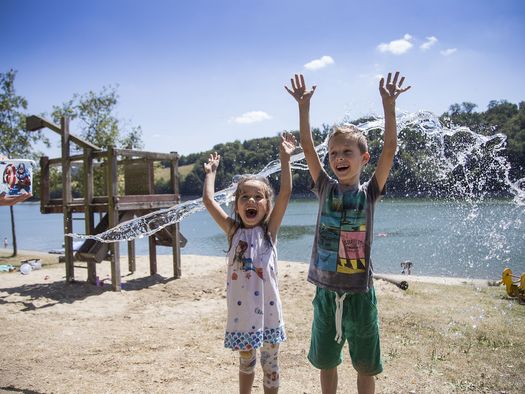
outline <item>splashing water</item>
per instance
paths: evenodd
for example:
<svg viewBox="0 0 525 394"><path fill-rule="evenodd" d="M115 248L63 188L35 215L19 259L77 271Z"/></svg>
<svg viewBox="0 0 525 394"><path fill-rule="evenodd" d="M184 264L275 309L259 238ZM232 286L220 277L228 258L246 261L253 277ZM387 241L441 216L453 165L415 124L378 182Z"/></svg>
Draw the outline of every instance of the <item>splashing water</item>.
<svg viewBox="0 0 525 394"><path fill-rule="evenodd" d="M409 113L398 116L397 121L400 149L410 144L411 139L403 135L402 131L406 129L417 132L424 142L424 147L430 154L417 158L419 168L427 168L431 170L434 184L447 184L449 194L439 196L468 202L468 213L460 212L467 223L477 218L478 214L477 205L494 192L489 186L496 184L504 186L506 190L500 191L513 197L514 208L519 210L512 221L504 219L497 223L492 223L492 229L482 228L484 238L493 245L491 255L486 258L501 258L505 253L506 243L501 238L501 231L496 230L503 227L520 228L524 214L525 200L525 177L511 182L510 175L511 166L503 155L507 136L500 134L486 136L480 135L465 127L444 127L436 116L429 112L422 111L415 113ZM149 236L169 225L173 225L191 214L205 209L202 198L198 198L127 221L97 235L66 234L70 236L83 239L92 239L102 242L128 241ZM233 182L229 187L215 193L214 198L219 204L227 204L233 201L238 178L234 177ZM366 135L378 129L383 129L384 118L376 117L356 125ZM291 168L298 170L309 170L302 152L291 156ZM272 160L257 175L266 177L280 170L280 160ZM327 153L327 140L315 147L322 163ZM471 171L473 164L477 164L484 170ZM459 174L462 180L450 183L450 179L456 179ZM464 203L457 206L464 207Z"/></svg>
<svg viewBox="0 0 525 394"><path fill-rule="evenodd" d="M129 241L149 236L166 227L175 224L191 214L201 211L205 209L202 198L190 200L167 209L159 210L131 220L122 223L106 231L95 235L73 234L66 234L69 236L82 239L93 239L98 241L107 243L119 241ZM214 198L219 204L224 205L233 201L237 183L239 176L235 176L231 185L224 189L215 193ZM299 153L291 156L291 168L299 170L308 170L303 153ZM276 172L280 171L280 160L274 160L269 163L256 175L266 177ZM322 158L327 153L324 142L316 148Z"/></svg>

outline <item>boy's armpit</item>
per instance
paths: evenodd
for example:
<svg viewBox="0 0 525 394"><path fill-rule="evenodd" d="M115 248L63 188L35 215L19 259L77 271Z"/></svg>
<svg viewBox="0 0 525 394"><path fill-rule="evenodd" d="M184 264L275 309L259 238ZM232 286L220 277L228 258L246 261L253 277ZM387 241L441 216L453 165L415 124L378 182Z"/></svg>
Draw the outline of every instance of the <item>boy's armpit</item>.
<svg viewBox="0 0 525 394"><path fill-rule="evenodd" d="M379 190L379 186L375 174L374 174L368 183L367 188L367 193L371 198L373 200L379 199L381 197L385 195L386 195L387 187L386 182L382 190Z"/></svg>
<svg viewBox="0 0 525 394"><path fill-rule="evenodd" d="M311 182L311 186L310 190L319 198L321 194L323 189L325 188L328 183L329 179L328 174L322 169L319 173L319 175L316 180L311 179L313 180Z"/></svg>

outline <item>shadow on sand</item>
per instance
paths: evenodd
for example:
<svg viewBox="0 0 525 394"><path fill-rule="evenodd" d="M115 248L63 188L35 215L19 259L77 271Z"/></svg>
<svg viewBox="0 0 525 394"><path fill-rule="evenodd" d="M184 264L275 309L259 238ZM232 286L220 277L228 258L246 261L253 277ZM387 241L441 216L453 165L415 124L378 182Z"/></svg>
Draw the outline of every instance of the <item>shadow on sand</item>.
<svg viewBox="0 0 525 394"><path fill-rule="evenodd" d="M97 286L83 281L66 282L65 280L55 281L56 282L23 285L14 287L8 287L0 288L0 305L7 304L19 304L23 307L19 311L26 312L51 307L58 304L71 304L77 301L80 301L92 296L96 296L106 292L111 292L111 283L105 283L101 286ZM159 284L165 284L175 279L156 274L150 276L128 280L122 283L122 291L138 291ZM14 295L25 298L24 300L9 300L10 295Z"/></svg>
<svg viewBox="0 0 525 394"><path fill-rule="evenodd" d="M2 390L8 393L14 393L33 394L45 394L42 392L26 389L17 388L12 386L7 386L5 387L0 387L0 390Z"/></svg>

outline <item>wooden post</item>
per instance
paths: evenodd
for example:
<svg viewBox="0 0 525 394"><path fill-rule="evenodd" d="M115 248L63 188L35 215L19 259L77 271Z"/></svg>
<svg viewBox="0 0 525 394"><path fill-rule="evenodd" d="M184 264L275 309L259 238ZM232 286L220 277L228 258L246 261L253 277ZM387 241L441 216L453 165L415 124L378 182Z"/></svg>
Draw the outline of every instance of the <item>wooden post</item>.
<svg viewBox="0 0 525 394"><path fill-rule="evenodd" d="M134 273L136 270L136 257L135 242L135 240L128 241L128 268L131 273Z"/></svg>
<svg viewBox="0 0 525 394"><path fill-rule="evenodd" d="M176 280L181 277L181 265L180 242L180 227L178 222L172 226L172 243L173 265L173 276Z"/></svg>
<svg viewBox="0 0 525 394"><path fill-rule="evenodd" d="M108 192L108 228L114 227L119 223L117 202L118 184L117 157L114 151L114 147L109 147L107 157L107 182ZM110 243L111 259L111 271L112 289L115 291L121 291L120 259L119 243L117 242Z"/></svg>
<svg viewBox="0 0 525 394"><path fill-rule="evenodd" d="M157 269L157 261L156 238L154 234L149 237L149 247L150 269L150 275L154 275L158 272ZM154 170L153 161L149 159L146 159L147 167L147 174L148 194L154 194Z"/></svg>
<svg viewBox="0 0 525 394"><path fill-rule="evenodd" d="M50 170L49 163L49 157L43 155L40 159L41 178L40 189L40 197L41 205L40 209L42 214L46 213L44 207L48 204L50 199L49 179L50 173L49 175Z"/></svg>
<svg viewBox="0 0 525 394"><path fill-rule="evenodd" d="M85 226L85 234L93 234L95 230L93 209L91 205L92 203L94 190L93 179L93 162L92 149L88 148L84 148L84 157L83 161L84 171L84 204ZM87 279L89 283L96 284L96 262L87 262Z"/></svg>
<svg viewBox="0 0 525 394"><path fill-rule="evenodd" d="M149 245L149 250L150 270L150 275L155 275L157 272L157 263L156 244L155 235L152 235L148 237Z"/></svg>
<svg viewBox="0 0 525 394"><path fill-rule="evenodd" d="M176 280L181 277L181 264L180 241L180 226L177 222L172 228L172 243L173 265L173 276ZM173 192L176 197L176 204L180 203L179 188L178 158L178 154L175 152L169 152L175 157L171 160L170 167L170 180L172 184Z"/></svg>
<svg viewBox="0 0 525 394"><path fill-rule="evenodd" d="M147 159L146 164L147 162L147 174L148 190L148 194L154 194L155 190L154 189L154 163L151 159Z"/></svg>
<svg viewBox="0 0 525 394"><path fill-rule="evenodd" d="M71 163L69 158L70 152L69 119L66 117L61 117L61 130L62 134L61 143L62 158L61 162L62 166L62 204L63 212L64 234L65 263L66 273L66 282L74 282L74 266L73 243L73 239L65 234L73 232L72 212L70 208L70 204L72 199L71 194Z"/></svg>

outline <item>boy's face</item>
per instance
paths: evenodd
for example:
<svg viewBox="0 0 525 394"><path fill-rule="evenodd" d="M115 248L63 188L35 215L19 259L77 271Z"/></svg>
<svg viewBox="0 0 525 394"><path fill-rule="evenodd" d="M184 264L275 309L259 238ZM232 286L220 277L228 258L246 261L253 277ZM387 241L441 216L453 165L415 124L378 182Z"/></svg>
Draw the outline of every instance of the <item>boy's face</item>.
<svg viewBox="0 0 525 394"><path fill-rule="evenodd" d="M340 133L342 134L337 134L330 139L328 152L329 154L329 162L330 166L340 183L347 185L353 185L358 183L362 168L368 163L370 157L369 152L361 153L356 141L350 135Z"/></svg>

